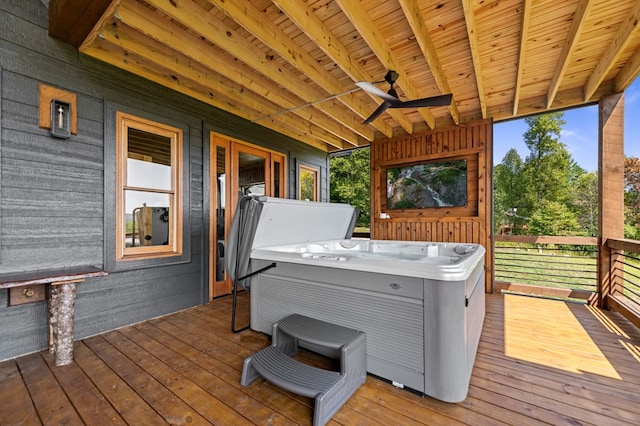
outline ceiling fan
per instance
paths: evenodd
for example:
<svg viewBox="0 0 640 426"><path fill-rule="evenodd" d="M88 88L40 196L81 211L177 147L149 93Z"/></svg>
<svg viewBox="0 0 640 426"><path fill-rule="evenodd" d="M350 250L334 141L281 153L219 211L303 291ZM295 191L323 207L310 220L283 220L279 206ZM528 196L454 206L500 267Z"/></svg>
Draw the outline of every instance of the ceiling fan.
<svg viewBox="0 0 640 426"><path fill-rule="evenodd" d="M388 108L415 108L435 106L443 106L451 104L452 94L448 94L406 101L400 101L396 91L392 85L397 81L399 74L395 71L389 70L385 76L385 81L390 84L390 89L386 92L369 82L358 82L355 84L362 89L383 99L383 103L362 123L365 124L369 123L375 119Z"/></svg>

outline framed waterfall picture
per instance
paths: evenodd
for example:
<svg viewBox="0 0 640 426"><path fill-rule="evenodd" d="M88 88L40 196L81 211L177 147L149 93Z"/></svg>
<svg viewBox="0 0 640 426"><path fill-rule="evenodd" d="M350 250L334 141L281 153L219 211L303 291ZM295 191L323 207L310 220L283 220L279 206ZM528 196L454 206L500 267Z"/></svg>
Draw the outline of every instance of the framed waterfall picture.
<svg viewBox="0 0 640 426"><path fill-rule="evenodd" d="M452 207L461 207L467 205L467 159L457 159L456 160L434 161L416 164L387 168L387 209L406 209Z"/></svg>
<svg viewBox="0 0 640 426"><path fill-rule="evenodd" d="M460 156L429 158L423 160L406 163L393 162L380 168L375 179L379 179L380 211L390 213L395 216L408 217L417 215L440 216L473 216L477 214L478 192L478 158L476 154Z"/></svg>

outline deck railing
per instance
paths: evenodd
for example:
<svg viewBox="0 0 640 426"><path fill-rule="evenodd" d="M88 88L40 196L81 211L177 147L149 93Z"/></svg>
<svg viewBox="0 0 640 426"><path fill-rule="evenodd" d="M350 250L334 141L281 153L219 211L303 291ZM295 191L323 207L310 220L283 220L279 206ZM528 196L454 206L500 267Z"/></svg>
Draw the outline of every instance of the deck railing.
<svg viewBox="0 0 640 426"><path fill-rule="evenodd" d="M609 260L609 265L605 265L609 271L609 283L605 282L603 288L603 296L605 305L609 308L619 312L640 327L640 241L627 240L621 239L607 239L606 246L609 250L608 256Z"/></svg>
<svg viewBox="0 0 640 426"><path fill-rule="evenodd" d="M599 253L598 248L598 238L578 237L523 236L494 236L494 292L512 292L598 303L620 313L640 327L640 241L620 239L607 239Z"/></svg>
<svg viewBox="0 0 640 426"><path fill-rule="evenodd" d="M598 239L585 237L516 236L495 236L495 261L494 265L495 277L494 291L499 292L513 292L568 299L575 299L583 301L593 300L598 288Z"/></svg>

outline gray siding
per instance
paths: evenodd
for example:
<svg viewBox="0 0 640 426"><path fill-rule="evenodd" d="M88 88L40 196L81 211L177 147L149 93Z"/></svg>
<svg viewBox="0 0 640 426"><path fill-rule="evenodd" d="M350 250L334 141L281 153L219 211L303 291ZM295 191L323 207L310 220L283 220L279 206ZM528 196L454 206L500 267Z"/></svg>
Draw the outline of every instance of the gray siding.
<svg viewBox="0 0 640 426"><path fill-rule="evenodd" d="M296 159L315 165L321 169L321 199L327 200L327 156L322 152L212 107L80 54L74 48L49 37L47 33L47 10L40 1L9 1L0 4L0 277L12 273L91 265L109 270L109 276L91 279L78 285L75 336L81 338L206 302L208 208L209 130L282 152L288 159L287 191L290 197L295 197ZM127 263L125 267L115 263L113 226L114 138L113 120L116 109L180 127L185 131L185 255L179 259ZM47 344L47 309L45 301L8 308L8 290L0 290L0 360L43 349ZM78 133L67 140L51 139L48 130L38 128L38 87L41 83L69 91L78 95Z"/></svg>

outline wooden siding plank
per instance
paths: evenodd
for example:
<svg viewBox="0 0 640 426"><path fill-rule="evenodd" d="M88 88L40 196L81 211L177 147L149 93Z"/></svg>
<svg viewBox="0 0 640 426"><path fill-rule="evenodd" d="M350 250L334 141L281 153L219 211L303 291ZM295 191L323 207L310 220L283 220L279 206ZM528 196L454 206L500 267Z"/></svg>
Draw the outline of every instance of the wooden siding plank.
<svg viewBox="0 0 640 426"><path fill-rule="evenodd" d="M2 63L0 63L0 164L2 164L3 137L1 136L4 132L3 131L3 125L4 121L3 114L4 109L1 105L5 104L3 86L4 76L4 72L2 67ZM3 255L2 255L4 243L3 240L3 230L2 232L3 224L3 212L0 207L0 265L3 261ZM0 195L4 194L3 193L3 182L0 178ZM0 173L2 171L2 166L0 165Z"/></svg>

